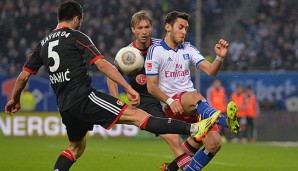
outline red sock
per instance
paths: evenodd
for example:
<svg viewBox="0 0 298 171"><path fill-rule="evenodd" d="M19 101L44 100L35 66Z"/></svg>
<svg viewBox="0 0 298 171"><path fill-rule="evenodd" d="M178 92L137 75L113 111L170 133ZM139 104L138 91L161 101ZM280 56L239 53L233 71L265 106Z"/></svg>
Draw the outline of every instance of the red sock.
<svg viewBox="0 0 298 171"><path fill-rule="evenodd" d="M74 162L75 162L75 159L71 151L67 149L65 150L61 153L61 155L66 157L70 160Z"/></svg>
<svg viewBox="0 0 298 171"><path fill-rule="evenodd" d="M184 153L184 154L176 158L176 162L179 168L182 169L190 163L192 159L188 154Z"/></svg>

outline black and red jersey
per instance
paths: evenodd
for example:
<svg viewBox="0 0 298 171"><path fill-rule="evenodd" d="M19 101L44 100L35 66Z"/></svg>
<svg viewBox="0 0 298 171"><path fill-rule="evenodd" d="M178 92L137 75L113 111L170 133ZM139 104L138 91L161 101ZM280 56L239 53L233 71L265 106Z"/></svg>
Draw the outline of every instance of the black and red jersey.
<svg viewBox="0 0 298 171"><path fill-rule="evenodd" d="M65 27L64 27L53 30L54 31L40 41L22 69L33 74L37 73L40 67L44 65L49 75L49 79L52 87L57 97L58 106L60 111L64 111L80 100L87 97L87 95L94 89L91 85L92 80L87 71L88 64L93 64L98 59L103 57L94 45L90 38L82 32Z"/></svg>
<svg viewBox="0 0 298 171"><path fill-rule="evenodd" d="M129 80L129 82L133 89L134 89L139 93L141 97L152 97L151 93L150 95L147 89L147 85L146 78L145 70L144 66L141 70L133 74L129 74L127 75ZM147 49L139 49L136 44L136 41L133 41L133 42L128 45L135 48L136 48L141 51L142 55L143 55L144 59L145 60L149 46ZM160 39L152 38L150 40L150 46L154 44L158 43L161 41Z"/></svg>

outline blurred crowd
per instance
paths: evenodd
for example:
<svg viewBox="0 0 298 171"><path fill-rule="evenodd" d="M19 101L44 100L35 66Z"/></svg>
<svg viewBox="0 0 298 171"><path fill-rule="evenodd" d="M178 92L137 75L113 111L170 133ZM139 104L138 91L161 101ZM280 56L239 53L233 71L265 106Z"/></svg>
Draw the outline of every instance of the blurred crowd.
<svg viewBox="0 0 298 171"><path fill-rule="evenodd" d="M84 11L84 20L81 30L91 37L94 43L107 60L112 61L116 53L120 48L129 44L133 39L130 27L130 18L134 12L144 9L149 11L154 19L153 23L154 27L153 36L159 38L163 36L163 19L165 14L173 9L187 12L192 16L195 5L195 0L111 0L107 1L103 0L78 0L79 3L83 5ZM15 75L21 70L22 66L36 45L36 43L55 28L57 23L57 18L56 13L59 0L30 0L26 1L20 0L0 0L0 21L1 35L0 39L1 43L0 52L0 75L6 75L10 76Z"/></svg>
<svg viewBox="0 0 298 171"><path fill-rule="evenodd" d="M235 41L231 42L230 47L230 58L228 67L223 69L236 70L246 70L259 69L263 70L292 69L298 69L297 56L298 43L297 39L298 27L295 21L297 21L297 2L293 1L272 1L265 1L259 6L257 18L253 18L249 21L240 21L244 31L240 32L236 31ZM162 38L164 33L163 24L163 19L165 14L172 10L184 11L190 14L190 28L186 39L194 44L195 26L194 27L196 0L111 0L107 1L103 0L78 0L83 6L85 12L83 25L81 30L91 37L94 43L109 61L113 61L114 56L120 48L129 44L133 39L130 28L130 18L133 13L142 9L149 11L152 15L154 28L153 37ZM22 66L31 52L35 47L38 41L51 32L55 27L57 23L56 8L59 0L30 0L26 1L20 0L0 0L0 22L1 34L0 39L1 43L0 52L0 75L9 76L14 76L21 70ZM224 1L220 0L203 0L203 17L208 18L212 21L216 20L215 15L222 12ZM203 25L203 31L208 30L209 24L214 22L205 22Z"/></svg>
<svg viewBox="0 0 298 171"><path fill-rule="evenodd" d="M238 20L240 25L241 25L242 29L233 30L232 34L234 35L233 41L230 44L229 52L230 56L227 67L226 69L243 71L244 70L298 70L298 11L297 13L298 5L298 0L262 0L257 10L256 17L251 18L247 21Z"/></svg>
<svg viewBox="0 0 298 171"><path fill-rule="evenodd" d="M251 142L255 142L257 138L256 120L260 114L260 108L259 103L256 96L254 92L254 88L250 85L245 88L242 84L238 84L235 90L229 95L224 88L220 79L216 79L207 91L207 99L210 105L216 109L222 111L220 112L226 113L227 105L229 101L233 101L237 107L238 111L237 118L241 128L241 130L238 134L230 136L231 142L235 143L240 141L244 143L248 141ZM221 134L223 139L221 140L225 141L226 132L224 127L221 127Z"/></svg>

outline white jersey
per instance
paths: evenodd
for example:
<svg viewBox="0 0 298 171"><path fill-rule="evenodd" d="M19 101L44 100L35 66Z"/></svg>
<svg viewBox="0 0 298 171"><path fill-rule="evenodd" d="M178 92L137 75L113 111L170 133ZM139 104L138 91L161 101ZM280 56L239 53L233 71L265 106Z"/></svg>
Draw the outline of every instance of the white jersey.
<svg viewBox="0 0 298 171"><path fill-rule="evenodd" d="M201 53L193 46L189 42L185 42L179 45L178 49L176 51L172 49L162 40L160 43L151 46L148 51L145 63L145 70L147 76L158 76L158 87L166 94L170 97L176 94L183 92L191 92L196 91L193 84L191 80L190 71L190 63L194 64L197 69L199 64L205 60Z"/></svg>

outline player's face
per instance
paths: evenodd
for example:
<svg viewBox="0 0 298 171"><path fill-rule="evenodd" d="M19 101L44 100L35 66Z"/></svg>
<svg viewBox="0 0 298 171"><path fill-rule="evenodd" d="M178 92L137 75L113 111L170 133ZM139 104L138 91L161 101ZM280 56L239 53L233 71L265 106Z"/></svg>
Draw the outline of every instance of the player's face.
<svg viewBox="0 0 298 171"><path fill-rule="evenodd" d="M180 18L177 18L177 19L173 26L170 26L170 36L173 42L176 42L174 43L179 44L183 42L185 38L187 32L188 26L189 28L188 21Z"/></svg>
<svg viewBox="0 0 298 171"><path fill-rule="evenodd" d="M134 33L136 40L142 43L146 43L146 42L150 41L150 39L152 32L152 26L148 20L141 20L140 22L135 25L136 26L131 27L133 33Z"/></svg>

